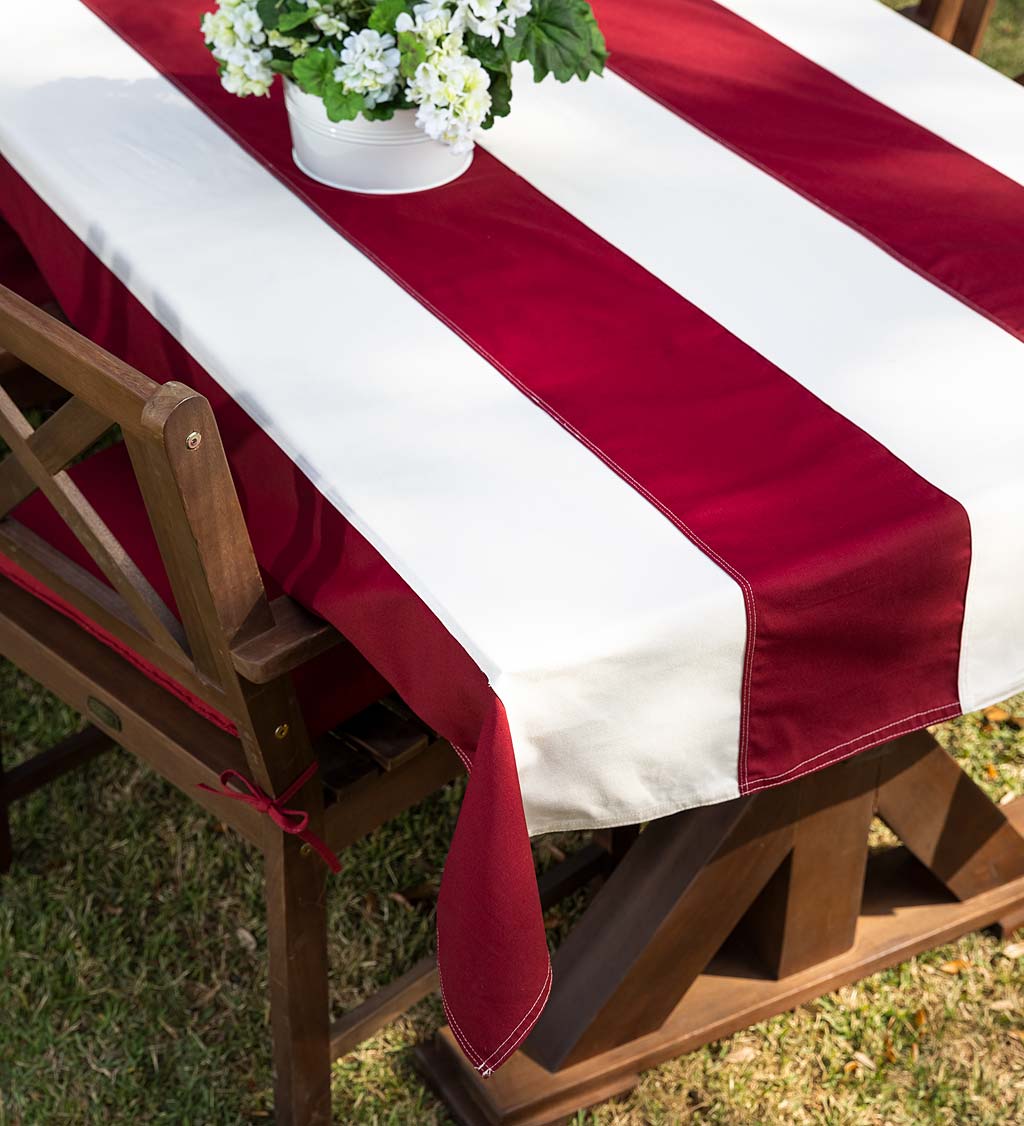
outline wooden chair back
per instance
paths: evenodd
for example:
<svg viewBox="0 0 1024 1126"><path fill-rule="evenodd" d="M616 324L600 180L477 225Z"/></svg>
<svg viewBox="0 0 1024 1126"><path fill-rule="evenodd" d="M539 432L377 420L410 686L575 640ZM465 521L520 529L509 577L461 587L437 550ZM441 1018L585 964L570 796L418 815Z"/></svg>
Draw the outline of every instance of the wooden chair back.
<svg viewBox="0 0 1024 1126"><path fill-rule="evenodd" d="M205 397L177 382L158 384L6 288L0 289L0 437L10 450L0 463L0 552L124 644L230 719L236 726L258 783L273 791L275 770L264 760L252 713L259 689L238 674L233 654L275 630L275 618L264 588L211 408ZM177 605L177 615L171 611L72 479L67 467L116 426L123 437ZM37 489L45 496L109 582L105 584L10 516L14 509ZM18 363L41 374L67 394L62 404L35 428L17 404L9 386Z"/></svg>

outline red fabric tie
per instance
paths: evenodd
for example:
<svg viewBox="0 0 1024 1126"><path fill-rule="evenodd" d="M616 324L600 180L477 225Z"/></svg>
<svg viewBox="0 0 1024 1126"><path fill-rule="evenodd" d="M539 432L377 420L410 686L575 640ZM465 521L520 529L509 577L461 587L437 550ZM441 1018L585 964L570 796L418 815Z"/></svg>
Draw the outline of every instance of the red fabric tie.
<svg viewBox="0 0 1024 1126"><path fill-rule="evenodd" d="M199 789L245 803L271 819L282 832L297 836L317 852L334 874L340 872L341 866L337 857L323 841L308 829L309 814L304 811L285 808L285 804L318 772L318 764L314 762L278 797L274 800L260 787L235 770L226 770L218 776L222 789L218 790L204 783L198 783ZM247 793L228 787L232 781L246 789Z"/></svg>

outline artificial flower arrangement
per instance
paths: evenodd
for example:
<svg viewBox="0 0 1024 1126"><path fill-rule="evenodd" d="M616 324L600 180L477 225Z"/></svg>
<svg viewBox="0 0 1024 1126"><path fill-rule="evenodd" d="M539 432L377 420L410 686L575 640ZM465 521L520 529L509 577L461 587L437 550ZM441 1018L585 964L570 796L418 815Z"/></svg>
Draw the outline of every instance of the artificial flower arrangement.
<svg viewBox="0 0 1024 1126"><path fill-rule="evenodd" d="M237 96L268 95L275 74L284 75L305 92L321 99L332 122L350 121L360 115L369 120L391 120L396 110L416 110L416 123L430 138L447 143L457 154L471 149L478 132L511 111L511 67L518 62L529 63L538 82L551 73L560 82L602 72L607 55L603 37L587 0L377 0L218 0L217 8L203 17L201 31L219 66L223 87Z"/></svg>

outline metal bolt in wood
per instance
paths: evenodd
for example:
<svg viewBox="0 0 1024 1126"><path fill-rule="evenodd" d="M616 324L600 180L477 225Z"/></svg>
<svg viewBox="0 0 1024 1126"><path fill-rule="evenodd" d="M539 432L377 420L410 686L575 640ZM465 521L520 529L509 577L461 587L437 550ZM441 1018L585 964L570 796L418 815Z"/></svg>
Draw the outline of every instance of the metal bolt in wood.
<svg viewBox="0 0 1024 1126"><path fill-rule="evenodd" d="M190 451L194 451L200 446L202 439L202 434L194 430L186 437L186 446Z"/></svg>
<svg viewBox="0 0 1024 1126"><path fill-rule="evenodd" d="M285 739L289 733L289 727L287 723L283 723L276 727L274 734L279 741Z"/></svg>

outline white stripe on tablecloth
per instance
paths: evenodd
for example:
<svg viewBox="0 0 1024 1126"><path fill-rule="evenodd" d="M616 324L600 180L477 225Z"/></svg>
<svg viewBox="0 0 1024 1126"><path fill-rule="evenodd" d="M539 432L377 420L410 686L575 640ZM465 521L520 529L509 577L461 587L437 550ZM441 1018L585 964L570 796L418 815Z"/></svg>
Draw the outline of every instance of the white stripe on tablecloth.
<svg viewBox="0 0 1024 1126"><path fill-rule="evenodd" d="M643 498L315 214L77 0L50 0L45 20L28 3L3 5L4 32L17 47L0 69L0 149L24 179L293 459L411 585L486 672L509 713L530 830L622 823L736 795L740 691L746 624L741 590Z"/></svg>
<svg viewBox="0 0 1024 1126"><path fill-rule="evenodd" d="M1024 91L1010 79L875 0L715 0L720 4L853 86L1023 185L1024 181Z"/></svg>
<svg viewBox="0 0 1024 1126"><path fill-rule="evenodd" d="M960 663L960 699L967 711L1024 688L1024 522L1012 518L1024 501L1024 447L1014 429L998 420L1024 417L1024 344L899 262L849 227L707 136L614 74L583 84L534 84L521 68L515 78L515 112L488 136L487 148L544 193L706 312L888 448L926 479L964 504L972 527L972 559ZM893 69L906 64L897 47L883 41L870 45ZM960 72L956 56L943 54L954 77ZM1024 103L1024 90L1006 83L1011 96Z"/></svg>

